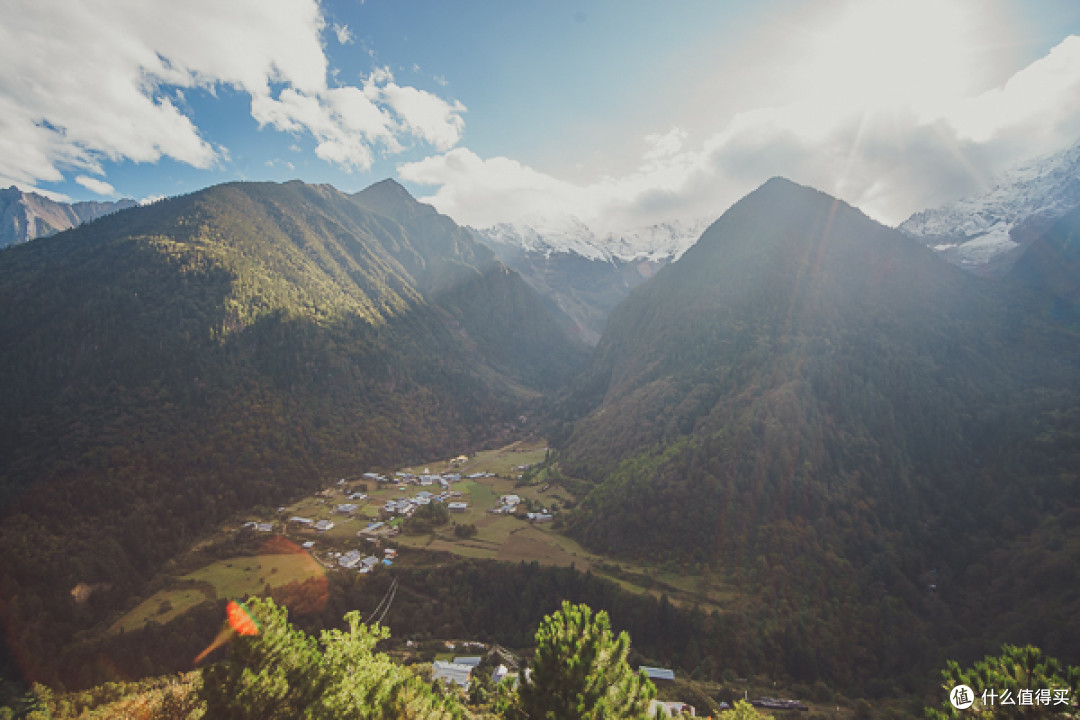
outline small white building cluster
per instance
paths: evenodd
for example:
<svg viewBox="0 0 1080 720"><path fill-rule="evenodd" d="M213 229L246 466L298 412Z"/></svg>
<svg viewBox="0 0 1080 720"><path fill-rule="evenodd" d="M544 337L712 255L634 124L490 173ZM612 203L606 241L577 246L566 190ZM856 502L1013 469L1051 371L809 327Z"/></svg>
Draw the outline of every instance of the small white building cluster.
<svg viewBox="0 0 1080 720"><path fill-rule="evenodd" d="M471 681L471 674L482 662L484 656L459 656L450 661L434 661L432 668L432 679L448 684L455 684L467 690ZM493 681L497 683L510 674L505 665L499 665L492 675ZM484 648L484 644L467 642L462 645ZM447 643L448 649L454 649L454 643Z"/></svg>
<svg viewBox="0 0 1080 720"><path fill-rule="evenodd" d="M382 564L388 566L392 565L393 561L396 557L397 551L393 549L386 549L382 559L374 555L366 555L357 548L344 553L332 553L340 567L347 569L355 569L362 574L368 573L377 565Z"/></svg>
<svg viewBox="0 0 1080 720"><path fill-rule="evenodd" d="M393 482L401 486L411 485L426 486L440 485L446 490L454 483L462 481L462 475L458 473L431 473L426 471L419 474L401 471L394 473L393 478L385 478L381 476L379 482ZM469 475L470 478L478 476Z"/></svg>
<svg viewBox="0 0 1080 720"><path fill-rule="evenodd" d="M318 531L323 532L330 530L335 526L335 522L328 520L322 520L316 521L310 518L299 516L291 516L288 520L288 522L304 527L308 527Z"/></svg>
<svg viewBox="0 0 1080 720"><path fill-rule="evenodd" d="M513 514L518 504L522 502L521 498L516 494L508 494L500 496L499 504L488 512L496 514Z"/></svg>
<svg viewBox="0 0 1080 720"><path fill-rule="evenodd" d="M445 490L437 494L423 489L411 497L407 496L401 496L386 501L381 509L387 515L397 515L409 517L420 507L436 502L447 502L453 505L452 499L462 497L463 493L457 491ZM451 511L455 509L450 507Z"/></svg>

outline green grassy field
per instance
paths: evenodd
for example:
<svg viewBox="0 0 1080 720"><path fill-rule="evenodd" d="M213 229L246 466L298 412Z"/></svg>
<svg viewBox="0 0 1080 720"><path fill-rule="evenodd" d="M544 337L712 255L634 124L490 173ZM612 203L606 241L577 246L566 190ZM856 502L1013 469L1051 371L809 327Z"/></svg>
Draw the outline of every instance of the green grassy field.
<svg viewBox="0 0 1080 720"><path fill-rule="evenodd" d="M179 578L178 581L194 581L200 583L199 588L181 587L159 591L124 616L111 627L113 631L129 631L144 625L152 620L163 624L202 602L219 598L241 598L262 592L266 585L276 587L322 575L326 571L307 553L244 556L215 562Z"/></svg>
<svg viewBox="0 0 1080 720"><path fill-rule="evenodd" d="M238 598L260 590L267 584L276 587L323 574L323 569L308 553L294 553L290 554L247 556L218 561L182 577L182 579L203 580L213 586L219 597Z"/></svg>
<svg viewBox="0 0 1080 720"><path fill-rule="evenodd" d="M463 474L487 472L502 476L515 476L521 472L518 467L524 465L536 465L545 459L548 449L544 442L535 443L514 443L501 449L480 452L460 469Z"/></svg>
<svg viewBox="0 0 1080 720"><path fill-rule="evenodd" d="M205 601L215 599L213 595L196 588L184 588L159 591L125 615L111 627L111 632L129 631L142 627L151 621L164 624Z"/></svg>
<svg viewBox="0 0 1080 720"><path fill-rule="evenodd" d="M658 596L666 593L673 603L723 610L736 597L732 589L708 578L622 562L616 563L587 551L574 540L553 530L551 524L534 524L514 516L489 514L501 495L513 493L535 502L537 507L561 506L574 497L558 484L543 491L544 481L517 488L514 477L520 473L517 467L542 462L547 454L546 443L513 443L498 450L480 452L458 468L446 459L407 469L412 472L496 473L501 476L465 480L453 486L470 506L467 512L451 514L451 524L424 535L397 535L392 541L400 547L448 553L466 558L492 559L513 563L534 561L543 565L570 566L606 577L630 592ZM276 523L279 530L293 514L317 520L330 519L336 526L324 533L289 523L283 530L288 539L270 536L262 553L216 561L190 573L174 578L172 586L156 593L114 623L112 631L136 629L151 621L165 623L208 599L239 597L261 592L268 583L272 588L325 573L323 567L308 553L271 554L267 549L274 545L294 549L308 539L315 541L314 554L369 547L356 533L377 516L388 499L413 496L422 488L354 481L339 485L335 483L317 494L300 499L272 518L246 518ZM470 539L455 537L452 524L474 524L478 532ZM334 511L336 505L353 502L361 506L351 517ZM351 501L346 495L359 490L369 495L365 501ZM423 488L436 493L439 487Z"/></svg>
<svg viewBox="0 0 1080 720"><path fill-rule="evenodd" d="M490 515L477 525L477 531L476 539L495 545L501 545L507 541L512 531L523 526L522 521L510 516L500 516Z"/></svg>

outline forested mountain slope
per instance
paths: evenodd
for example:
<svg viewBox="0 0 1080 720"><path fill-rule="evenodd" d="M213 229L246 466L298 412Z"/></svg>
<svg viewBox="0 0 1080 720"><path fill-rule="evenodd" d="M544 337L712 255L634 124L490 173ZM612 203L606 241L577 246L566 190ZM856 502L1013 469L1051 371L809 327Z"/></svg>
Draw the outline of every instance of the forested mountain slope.
<svg viewBox="0 0 1080 720"><path fill-rule="evenodd" d="M585 357L535 293L460 228L452 238L422 226L393 219L404 207L449 231L452 224L400 193L397 210L381 212L332 188L295 183L225 185L116 214L84 227L0 252L0 470L4 509L0 533L0 606L14 650L25 659L31 677L52 678L63 663L56 648L71 647L71 635L115 611L172 554L239 508L276 505L327 478L466 449L491 436L548 392L565 384ZM95 589L87 603L75 603L71 591L79 582ZM533 362L508 362L508 346Z"/></svg>
<svg viewBox="0 0 1080 720"><path fill-rule="evenodd" d="M831 197L777 177L732 207L688 252L615 309L575 401L586 412L562 440L564 468L596 484L571 523L571 531L596 550L678 564L726 577L746 592L749 631L794 675L838 679L899 678L957 642L998 642L1001 635L1060 635L1027 639L1061 648L1080 633L1069 603L1076 571L1047 580L1046 556L1005 584L992 584L986 574L991 554L1004 562L1040 547L1039 533L1054 532L1061 546L1080 559L1076 474L1080 346L1074 333L1050 321L1027 297L952 267L921 246ZM1022 586L1041 604L1042 616L1013 613Z"/></svg>
<svg viewBox="0 0 1080 720"><path fill-rule="evenodd" d="M1080 304L1080 208L1067 214L1058 220L1041 236L1034 240L1005 277L1009 280L1024 285L1055 300L1053 311L1076 317L1077 309Z"/></svg>

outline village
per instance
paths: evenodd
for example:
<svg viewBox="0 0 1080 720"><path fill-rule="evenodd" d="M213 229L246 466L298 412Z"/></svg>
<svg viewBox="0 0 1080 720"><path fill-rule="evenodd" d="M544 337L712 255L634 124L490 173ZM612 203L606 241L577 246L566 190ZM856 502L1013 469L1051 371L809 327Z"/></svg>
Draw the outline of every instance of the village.
<svg viewBox="0 0 1080 720"><path fill-rule="evenodd" d="M328 533L340 524L359 519L367 522L355 535L377 546L399 535L402 523L422 508L438 503L444 504L449 513L463 514L469 511L468 493L451 488L463 479L460 473L415 475L407 472L398 472L391 477L375 473L364 473L361 477L364 482L350 482L343 478L338 481L338 488L323 490L317 502L329 506L329 501L342 496L350 502L334 504L332 511L337 519L319 519L298 515L289 516L282 527L273 522L248 521L243 527L266 533L310 530L319 533ZM331 551L324 559L324 566L352 569L364 574L381 561L374 555L364 556L360 548L343 552ZM368 494L366 482L376 483L378 487L393 486L398 493L407 492L410 486L437 487L438 491L420 490L411 495L395 495L385 500L381 506L367 502L379 493ZM485 510L490 513L512 515L524 501L517 493L499 496L498 504ZM539 512L525 512L526 520L546 523L554 517L546 508ZM386 547L383 552L382 564L389 566L397 555L397 549ZM490 473L477 473L467 476L469 480L497 477ZM313 552L317 540L306 540L300 547ZM378 519L371 519L371 508L375 508ZM285 513L288 508L282 507L278 512ZM365 490L356 490L357 484Z"/></svg>
<svg viewBox="0 0 1080 720"><path fill-rule="evenodd" d="M662 582L659 574L632 574L631 567L610 565L558 531L559 512L574 506L575 497L548 474L544 464L548 447L541 442L516 442L502 448L411 467L379 471L367 470L330 481L321 489L290 504L236 519L204 543L240 543L252 553L221 558L193 571L165 580L165 586L113 623L113 632L132 630L150 622L165 623L207 599L242 596L331 573L362 576L400 564L422 566L442 552L464 557L594 569L636 592L670 592L677 602L680 587ZM521 662L510 650L471 639L407 639L399 655L403 662L431 662L430 678L468 693L475 683L490 688L507 678L516 683ZM649 713L657 717L695 716L698 709L683 696L686 679L677 679L672 669L640 666L661 692ZM773 710L806 710L801 702L761 697L751 701L759 708ZM380 612L383 618L393 598L392 589ZM632 586L627 580L653 585L650 589ZM727 710L730 706L722 701L712 709Z"/></svg>
<svg viewBox="0 0 1080 720"><path fill-rule="evenodd" d="M242 524L241 530L289 538L314 558L324 569L369 573L376 565L393 566L401 547L447 550L447 542L459 546L460 554L476 556L489 544L496 553L498 536L486 531L493 526L506 534L535 525L554 522L558 508L570 500L568 493L547 483L523 483L526 474L543 456L547 447L524 446L499 458L459 456L443 462L444 469L434 471L429 467L400 469L390 472L365 471L359 475L341 478L316 494L277 509L277 517L253 519ZM431 522L410 521L426 514L437 519ZM466 472L468 466L481 466L481 470Z"/></svg>

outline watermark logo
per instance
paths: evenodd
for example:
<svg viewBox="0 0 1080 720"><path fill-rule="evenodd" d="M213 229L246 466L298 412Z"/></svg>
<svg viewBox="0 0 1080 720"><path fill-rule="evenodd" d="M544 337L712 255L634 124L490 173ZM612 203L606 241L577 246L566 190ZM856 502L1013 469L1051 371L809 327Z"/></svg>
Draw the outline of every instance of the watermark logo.
<svg viewBox="0 0 1080 720"><path fill-rule="evenodd" d="M962 684L956 686L950 691L949 698L952 705L959 710L963 710L971 707L975 700L975 694L971 687Z"/></svg>
<svg viewBox="0 0 1080 720"><path fill-rule="evenodd" d="M1017 706L1071 706L1070 689L1051 688L1008 690L985 689L979 695L969 686L960 684L953 687L949 693L949 701L957 710L967 710L979 699L983 708L1008 705Z"/></svg>
<svg viewBox="0 0 1080 720"><path fill-rule="evenodd" d="M1041 689L1021 689L1014 692L1009 689L997 691L991 689L983 691L981 699L984 706L1003 705L1012 705L1031 706L1042 705L1046 706L1055 705L1070 705L1069 689L1055 689L1043 688Z"/></svg>

